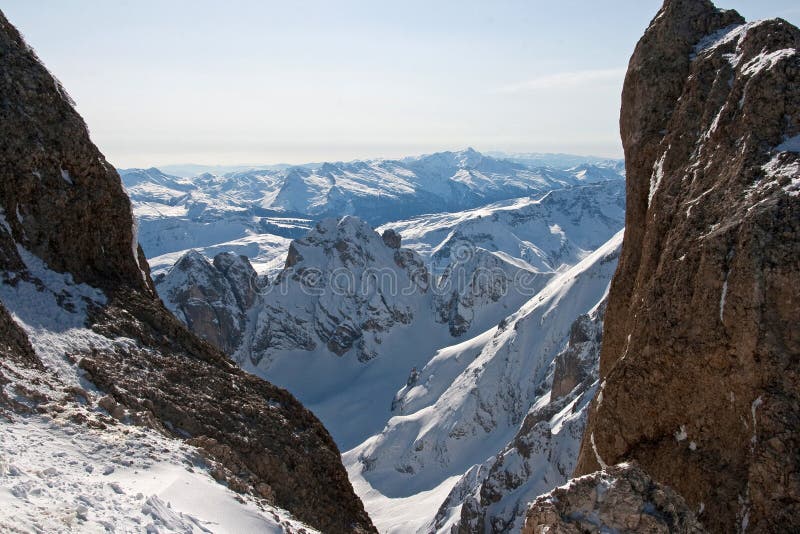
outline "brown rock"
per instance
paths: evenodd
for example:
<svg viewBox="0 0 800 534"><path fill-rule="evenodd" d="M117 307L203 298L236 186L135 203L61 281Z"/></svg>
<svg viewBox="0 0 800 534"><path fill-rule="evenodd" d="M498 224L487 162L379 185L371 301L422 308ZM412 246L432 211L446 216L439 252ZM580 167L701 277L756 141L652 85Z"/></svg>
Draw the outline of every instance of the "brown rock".
<svg viewBox="0 0 800 534"><path fill-rule="evenodd" d="M71 272L76 280L105 288L121 284L148 291L153 289L146 273L144 257L135 240L134 220L118 174L91 142L86 126L60 83L54 79L22 39L16 29L0 14L0 93L3 103L0 108L0 207L16 241L41 258L54 270ZM0 267L6 268L14 259L7 257ZM7 252L0 257L15 255Z"/></svg>
<svg viewBox="0 0 800 534"><path fill-rule="evenodd" d="M656 483L638 467L628 464L624 464L572 480L566 485L536 499L528 511L522 534L573 534L615 532L698 534L705 531L679 494L669 488Z"/></svg>
<svg viewBox="0 0 800 534"><path fill-rule="evenodd" d="M800 443L800 332L796 327L800 311L800 200L797 190L799 154L775 148L800 133L800 30L779 19L744 26L738 13L716 9L708 0L668 0L645 33L631 60L623 93L621 129L627 164L627 206L626 234L619 266L611 287L601 357L602 401L595 399L582 445L576 476L594 471L601 466L634 459L657 481L675 488L695 510L704 503L703 523L711 532L800 530Z"/></svg>
<svg viewBox="0 0 800 534"><path fill-rule="evenodd" d="M383 233L381 237L386 246L390 248L396 249L400 249L401 245L401 235L394 230L390 229L386 229Z"/></svg>

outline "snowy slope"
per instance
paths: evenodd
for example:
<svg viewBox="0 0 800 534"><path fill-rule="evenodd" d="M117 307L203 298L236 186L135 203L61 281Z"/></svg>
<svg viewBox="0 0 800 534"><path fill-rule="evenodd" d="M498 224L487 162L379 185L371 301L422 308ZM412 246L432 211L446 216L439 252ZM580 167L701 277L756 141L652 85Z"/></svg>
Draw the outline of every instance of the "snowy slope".
<svg viewBox="0 0 800 534"><path fill-rule="evenodd" d="M393 416L384 429L343 455L351 479L377 525L385 532L408 532L411 526L424 529L433 519L443 501L434 506L423 498L432 492L440 496L450 492L460 477L481 479L469 470L489 470L491 463L479 468L488 458L504 450L512 440L529 412L549 403L554 360L567 344L571 326L578 317L593 310L604 297L616 266L622 236L621 232L574 267L558 275L540 292L498 326L471 340L439 351L420 372L416 380L401 388L395 398ZM418 521L412 525L404 517L395 517L392 511L395 500L400 504L413 499ZM559 469L546 463L540 467L551 479L538 485L545 491L564 481L553 475ZM572 433L567 456L572 459L581 437Z"/></svg>
<svg viewBox="0 0 800 534"><path fill-rule="evenodd" d="M476 532L504 532L520 530L529 504L538 496L567 480L575 468L581 440L586 424L589 404L596 392L598 383L599 357L606 297L604 300L572 324L567 345L554 359L550 391L533 405L511 442L497 454L478 466L471 468L458 482L438 511L433 526L436 531L446 531L448 525L457 523L464 529Z"/></svg>
<svg viewBox="0 0 800 534"><path fill-rule="evenodd" d="M459 256L468 252L468 246L479 247L505 257L521 259L538 272L557 271L563 267L572 265L597 248L623 226L625 205L624 201L625 185L621 179L556 190L539 197L529 197L501 202L462 212L433 214L402 221L388 223L377 230L393 229L403 236L405 246L414 250L432 264L434 271L439 272L449 264L451 256Z"/></svg>
<svg viewBox="0 0 800 534"><path fill-rule="evenodd" d="M182 249L153 257L148 260L154 278L167 273L171 267L177 263L179 259L192 250L202 253L205 257L212 258L220 253L229 252L246 256L257 273L273 277L283 268L291 240L290 238L268 233L252 233L240 238L229 241L225 241L206 246L199 246Z"/></svg>
<svg viewBox="0 0 800 534"><path fill-rule="evenodd" d="M92 532L225 533L260 532L280 534L290 532L317 532L291 518L285 511L260 503L245 495L236 494L213 479L209 468L198 450L143 428L120 425L101 429L91 429L63 418L55 420L41 416L29 416L2 423L0 439L0 530L7 532Z"/></svg>
<svg viewBox="0 0 800 534"><path fill-rule="evenodd" d="M114 528L124 531L173 532L312 532L309 528L291 519L288 513L244 495L236 494L217 483L211 475L213 467L198 449L134 424L129 413L85 380L72 355L92 350L113 351L116 345L136 345L132 339L105 337L86 327L89 308L106 304L104 292L84 284L75 284L70 275L53 272L37 257L18 245L18 252L25 263L26 274L5 273L0 290L0 300L18 325L23 328L45 370L39 371L17 367L12 360L3 364L17 376L15 382L2 382L4 394L24 406L29 402L26 398L50 399L60 407L46 416L3 411L0 435L0 529L12 532L99 532Z"/></svg>
<svg viewBox="0 0 800 534"><path fill-rule="evenodd" d="M270 261L275 258L272 252L277 246L283 254L286 250L279 246L286 240L304 235L311 226L311 222L294 214L261 208L265 191L277 187L277 178L271 176L221 177L205 174L190 178L172 176L152 168L121 170L120 174L132 203L139 227L139 240L147 256L155 259L154 272L167 267L189 249L210 247L209 256L221 251L243 251L266 270L270 269Z"/></svg>

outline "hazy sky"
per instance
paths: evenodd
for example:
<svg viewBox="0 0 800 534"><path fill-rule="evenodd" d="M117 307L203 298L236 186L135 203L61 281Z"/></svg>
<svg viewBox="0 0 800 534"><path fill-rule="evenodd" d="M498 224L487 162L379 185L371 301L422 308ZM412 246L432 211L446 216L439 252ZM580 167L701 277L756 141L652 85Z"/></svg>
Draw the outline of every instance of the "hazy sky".
<svg viewBox="0 0 800 534"><path fill-rule="evenodd" d="M17 26L53 73L63 82L90 127L92 137L113 164L124 167L193 162L207 164L259 164L399 156L472 146L479 150L556 151L619 157L618 122L619 97L624 71L634 45L661 4L661 0L459 0L220 1L200 0L0 0L0 10ZM800 23L798 0L730 0L723 7L736 8L749 19L778 16Z"/></svg>

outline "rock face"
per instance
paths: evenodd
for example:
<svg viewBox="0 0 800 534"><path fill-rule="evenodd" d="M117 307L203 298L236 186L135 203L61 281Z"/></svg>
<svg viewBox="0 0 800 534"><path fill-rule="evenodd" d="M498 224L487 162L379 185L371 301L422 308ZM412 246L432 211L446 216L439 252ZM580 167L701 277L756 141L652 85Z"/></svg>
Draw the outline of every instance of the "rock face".
<svg viewBox="0 0 800 534"><path fill-rule="evenodd" d="M129 203L116 172L92 143L83 120L74 109L71 101L61 85L46 69L5 18L0 16L0 93L4 97L0 110L0 134L4 140L0 148L0 203L6 223L17 242L47 262L53 269L74 273L76 281L98 285L123 284L142 290L150 290L152 285L145 275L145 261L136 241L136 230ZM99 219L106 224L95 224Z"/></svg>
<svg viewBox="0 0 800 534"><path fill-rule="evenodd" d="M324 346L332 353L341 356L353 349L357 352L359 362L369 361L376 356L384 334L397 325L408 325L414 320L422 302L426 301L429 280L427 270L420 259L412 251L399 248L387 243L367 224L355 217L322 220L305 238L292 241L285 267L266 291L256 322L252 338L244 348L254 365L277 351L299 349L308 351Z"/></svg>
<svg viewBox="0 0 800 534"><path fill-rule="evenodd" d="M159 291L169 309L196 334L228 354L232 354L241 343L247 320L247 312L257 300L259 279L247 258L230 253L222 253L216 256L212 264L199 252L191 251L182 257L162 279L156 279Z"/></svg>
<svg viewBox="0 0 800 534"><path fill-rule="evenodd" d="M543 534L547 533L568 534L614 532L630 532L700 534L705 531L679 494L670 488L656 483L636 465L622 464L599 472L572 480L565 486L537 498L527 513L523 534Z"/></svg>
<svg viewBox="0 0 800 534"><path fill-rule="evenodd" d="M746 24L736 12L716 9L708 0L667 0L635 49L624 84L621 129L627 164L627 229L618 271L611 286L600 365L601 393L593 403L576 475L590 473L603 465L635 460L654 480L677 489L711 532L800 530L800 457L797 453L800 422L800 332L796 327L800 309L800 137L800 30L779 19Z"/></svg>
<svg viewBox="0 0 800 534"><path fill-rule="evenodd" d="M0 178L0 285L1 381L5 386L0 402L9 414L40 410L57 419L67 406L76 406L75 418L101 428L120 419L154 428L175 439L182 439L204 451L218 478L240 492L247 492L292 512L298 519L325 532L371 532L375 530L350 485L336 446L320 422L287 392L240 370L223 354L192 334L164 308L153 292L147 266L137 246L133 215L117 174L90 141L85 126L56 80L47 72L10 23L0 13ZM238 278L248 273L232 258L220 258L215 267L227 277ZM235 301L247 302L249 295L234 292Z"/></svg>
<svg viewBox="0 0 800 534"><path fill-rule="evenodd" d="M535 293L542 289L551 278L553 274L522 271L518 265L484 249L475 247L470 241L462 241L459 251L452 256L458 256L464 253L462 257L451 257L446 269L439 279L437 290L433 305L436 311L435 320L440 323L446 324L451 335L455 338L463 336L472 327L474 319L482 313L500 303L510 307L519 306L526 295L521 293L518 300L507 298L520 280L522 274L527 274L528 283L526 287L528 295Z"/></svg>

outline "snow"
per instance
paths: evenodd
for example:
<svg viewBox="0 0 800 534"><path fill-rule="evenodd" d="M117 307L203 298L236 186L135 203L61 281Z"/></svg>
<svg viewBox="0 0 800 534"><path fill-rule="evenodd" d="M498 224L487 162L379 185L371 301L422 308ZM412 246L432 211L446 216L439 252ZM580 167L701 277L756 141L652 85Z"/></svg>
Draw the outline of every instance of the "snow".
<svg viewBox="0 0 800 534"><path fill-rule="evenodd" d="M38 357L50 369L65 383L78 385L79 381L77 370L65 356L67 353L109 347L111 343L109 339L97 334L85 326L88 306L105 304L107 298L101 291L84 284L75 284L70 274L62 274L49 270L43 261L18 245L18 252L31 275L41 280L43 287L30 280L18 277L0 285L0 299L13 318L27 334Z"/></svg>
<svg viewBox="0 0 800 534"><path fill-rule="evenodd" d="M705 37L695 45L692 56L693 61L701 55L707 54L724 45L738 40L748 32L748 30L761 22L756 22L741 24L735 24L721 29Z"/></svg>
<svg viewBox="0 0 800 534"><path fill-rule="evenodd" d="M601 468L603 470L607 469L608 465L602 459L597 448L593 431L590 434L590 441L596 460L598 464Z"/></svg>
<svg viewBox="0 0 800 534"><path fill-rule="evenodd" d="M790 156L794 153L790 150L778 151L776 146L776 152L770 161L762 166L765 176L763 179L757 182L750 188L751 193L767 190L784 180L783 190L790 196L796 196L800 195L800 159Z"/></svg>
<svg viewBox="0 0 800 534"><path fill-rule="evenodd" d="M675 437L676 441L680 442L686 440L688 436L688 435L686 431L685 426L681 425L678 431L675 432Z"/></svg>
<svg viewBox="0 0 800 534"><path fill-rule="evenodd" d="M55 420L36 415L1 423L0 446L0 530L40 532L76 531L91 532L120 531L124 532L193 533L205 532L226 533L257 532L280 533L311 529L293 520L287 513L233 492L218 483L210 476L208 467L196 449L143 428L118 425L100 431L59 418Z"/></svg>
<svg viewBox="0 0 800 534"><path fill-rule="evenodd" d="M423 492L439 491L443 483L481 463L507 446L517 432L525 414L550 402L549 393L537 394L537 385L546 382L554 357L565 345L571 324L580 314L589 312L604 298L616 265L615 259L622 240L621 232L577 265L554 278L545 288L504 321L507 326L493 328L468 341L439 351L420 372L418 382L412 387L401 388L396 397L402 407L386 424L385 428L343 455L344 463L372 518L384 525L396 526L386 500L411 498ZM553 416L549 429L550 435L559 435L570 418L580 417L582 410L572 413L569 403ZM559 452L551 451L555 455L577 456L577 439L560 442ZM544 461L539 467L542 471L536 481L549 489L546 481L548 476L555 482L558 476L549 471L551 464ZM439 503L426 509L419 505L416 514L432 519L438 509ZM583 402L588 405L589 395Z"/></svg>
<svg viewBox="0 0 800 534"><path fill-rule="evenodd" d="M761 396L760 396L754 400L751 405L751 413L753 425L753 434L751 440L753 446L755 446L757 439L757 420L756 413L758 408L763 404L763 400Z"/></svg>
<svg viewBox="0 0 800 534"><path fill-rule="evenodd" d="M702 39L695 47L691 57L693 61L701 57L706 57L718 48L735 42L735 52L723 55L733 68L739 68L743 58L741 45L749 30L765 22L766 21L755 21L748 23L724 28ZM787 48L768 53L763 51L741 66L741 73L746 76L754 76L763 71L771 69L778 63L783 60L797 55L797 48Z"/></svg>
<svg viewBox="0 0 800 534"><path fill-rule="evenodd" d="M648 206L649 208L656 193L664 176L664 163L670 148L669 146L666 150L655 164L654 167L650 182L650 187L648 197Z"/></svg>
<svg viewBox="0 0 800 534"><path fill-rule="evenodd" d="M793 48L788 49L777 50L770 53L761 53L746 63L742 69L743 74L752 76L757 74L764 70L770 69L779 62L787 58L797 56L797 49Z"/></svg>
<svg viewBox="0 0 800 534"><path fill-rule="evenodd" d="M722 288L719 305L719 317L721 322L725 321L724 320L724 312L728 287L727 275Z"/></svg>
<svg viewBox="0 0 800 534"><path fill-rule="evenodd" d="M247 256L251 264L258 274L265 274L272 278L283 268L291 239L273 234L252 234L241 238L202 247L194 247L164 254L148 259L153 277L166 272L184 255L191 250L195 250L208 258L212 258L221 252L231 252L241 255Z"/></svg>
<svg viewBox="0 0 800 534"><path fill-rule="evenodd" d="M458 210L525 195L541 195L549 190L609 180L621 180L624 172L618 162L566 156L554 159L527 160L523 163L489 157L469 149L458 152L445 152L396 161L376 160L230 172L224 176L202 175L190 179L171 176L156 169L127 169L120 172L140 223L140 242L148 258L237 240L251 234L272 234L290 238L300 237L311 225L309 220L297 224L298 212L310 218L356 214L375 224L437 210Z"/></svg>
<svg viewBox="0 0 800 534"><path fill-rule="evenodd" d="M60 172L62 179L66 182L71 185L74 185L73 181L68 171L61 168Z"/></svg>
<svg viewBox="0 0 800 534"><path fill-rule="evenodd" d="M200 451L150 430L106 420L104 429L74 422L104 415L97 402L102 393L86 380L68 355L98 349L112 352L118 345L136 343L128 338L105 338L85 326L89 307L105 305L106 297L100 290L73 281L70 275L50 271L43 261L18 245L18 252L28 271L24 273L6 273L0 288L0 300L25 333L47 372L17 367L12 361L5 362L23 386L55 400L66 400L64 392L75 386L82 388L87 402L59 402L60 408L49 415L6 415L0 422L0 531L27 532L102 532L109 531L166 533L225 532L313 532L284 512L248 496L236 494L214 481ZM4 393L21 402L27 401L15 392L12 381Z"/></svg>
<svg viewBox="0 0 800 534"><path fill-rule="evenodd" d="M408 534L415 533L426 534L433 514L445 500L452 489L459 480L460 476L449 477L435 488L406 497L389 498L372 487L362 474L357 463L349 463L348 468L348 475L356 493L360 497L374 524L381 534Z"/></svg>
<svg viewBox="0 0 800 534"><path fill-rule="evenodd" d="M3 208L0 207L0 227L1 227L10 235L12 232L11 228L5 216L5 212L4 212Z"/></svg>
<svg viewBox="0 0 800 534"><path fill-rule="evenodd" d="M781 144L775 147L775 151L782 152L791 152L800 153L800 135L796 135L796 136L789 138Z"/></svg>
<svg viewBox="0 0 800 534"><path fill-rule="evenodd" d="M398 263L396 250L386 246L378 233L356 217L323 220L306 237L293 243L299 262L275 276L248 313L246 332L233 358L247 370L289 390L322 420L340 447L352 482L382 531L426 530L446 498L450 503L436 523L455 523L461 500L449 494L469 486L464 477L508 447L528 412L545 408L551 401L548 389L554 358L566 345L571 325L579 315L592 312L606 295L622 239L623 205L624 184L619 180L553 191L541 197L514 199L463 212L434 215L388 224L381 230L400 227L404 241L437 261L443 276L423 283L412 275L423 259L405 249L406 260ZM526 460L511 452L504 454L506 465L532 471L530 484L519 490L518 498L560 482L573 466L592 391L579 401L560 406L540 430L554 454ZM470 294L469 306L460 301L458 311L471 322L462 338L453 337L446 322L432 319L440 309L441 282L448 277L459 278L456 266L465 266L468 274L483 269L502 272L511 281L510 290L495 302L485 298L484 289ZM367 319L372 326L358 331L357 343L341 355L334 354L319 332L358 328ZM520 254L523 237L548 261L539 273ZM370 273L391 275L394 286L374 284ZM317 273L321 286L293 273ZM410 369L417 367L417 380L407 385ZM525 286L517 274L523 273L533 281Z"/></svg>
<svg viewBox="0 0 800 534"><path fill-rule="evenodd" d="M401 234L404 246L415 250L430 264L433 271L439 273L445 269L452 255L449 251L463 244L521 260L536 272L554 272L574 264L599 246L624 224L624 181L611 181L596 184L552 191L540 197L527 197L490 204L479 208L459 212L435 214L385 224L376 230L380 233L390 228Z"/></svg>
<svg viewBox="0 0 800 534"><path fill-rule="evenodd" d="M153 258L154 273L164 272L186 251L193 248L208 257L228 249L251 257L258 272L269 272L271 283L248 314L244 341L233 357L247 370L288 389L323 421L340 447L352 483L381 532L427 532L444 501L450 502L437 522L437 529L456 523L463 498L450 492L469 491L500 452L509 470L531 471L531 482L498 505L495 513L507 515L512 502L561 482L573 467L592 389L583 398L559 405L536 432L553 454L525 459L508 448L527 413L550 406L549 382L555 357L565 346L572 323L579 315L592 311L605 296L616 265L624 217L624 185L617 167L538 171L466 151L405 160L325 164L316 168L198 177L187 184L147 171L139 175L137 209L145 223L144 247ZM302 258L294 271L282 271L291 232L309 223L269 213L271 229L286 223L286 234L259 231L259 220L241 209L260 201L260 209L291 208L321 214L333 206L342 213L357 213L370 203L391 198L393 203L379 217L407 217L374 230L355 219L327 220L294 245ZM444 280L458 278L457 265L472 273L482 269L502 273L512 290L495 301L486 297L486 285L455 307L469 323L462 337L453 337L446 322L434 319L449 295L438 291ZM385 291L368 284L365 291L320 291L291 273L312 269L332 284L342 274L347 287L363 288L369 272L392 272L400 287L417 287L412 293ZM400 232L403 246L419 253L408 258L428 264L435 277L421 286L398 262L395 251L384 246L379 234L389 228ZM412 217L422 199L451 194L453 186L483 196L461 211ZM339 357L328 349L318 332L359 325L368 318L378 325L359 333L356 345ZM500 189L519 198L498 199L492 196ZM418 368L418 380L406 385L411 368ZM311 340L310 349L300 348L304 340ZM405 194L415 198L405 207ZM164 188L144 186L158 181Z"/></svg>

